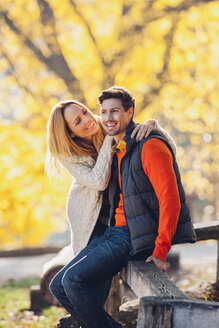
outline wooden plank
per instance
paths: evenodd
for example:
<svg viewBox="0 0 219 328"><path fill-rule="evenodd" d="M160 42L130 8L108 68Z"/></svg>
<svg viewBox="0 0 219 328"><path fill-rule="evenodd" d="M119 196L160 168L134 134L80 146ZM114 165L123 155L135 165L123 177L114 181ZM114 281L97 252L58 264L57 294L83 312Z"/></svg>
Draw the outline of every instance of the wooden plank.
<svg viewBox="0 0 219 328"><path fill-rule="evenodd" d="M194 226L198 241L203 240L214 239L219 240L219 220L213 220L215 221L203 222L199 223L195 223Z"/></svg>
<svg viewBox="0 0 219 328"><path fill-rule="evenodd" d="M177 288L175 284L171 281L167 274L163 272L153 263L146 263L143 261L129 261L127 267L121 271L121 277L129 286L133 291L138 298L146 296L157 296L173 298L188 298L185 294Z"/></svg>
<svg viewBox="0 0 219 328"><path fill-rule="evenodd" d="M47 246L49 247L37 247L27 248L8 250L1 250L0 253L0 257L2 258L9 257L32 256L56 253L60 251L63 247L51 247Z"/></svg>
<svg viewBox="0 0 219 328"><path fill-rule="evenodd" d="M160 327L165 328L169 327L174 328L207 328L205 327L214 328L218 328L219 318L219 302L206 301L193 299L176 299L153 297L144 297L140 299L138 322L137 328L145 328ZM156 325L152 326L146 319L146 316L149 316L152 311L151 320L157 320L152 316L156 317L158 312L162 319L163 317L163 326ZM172 324L170 327L169 324L171 317L171 312L170 307L172 307Z"/></svg>

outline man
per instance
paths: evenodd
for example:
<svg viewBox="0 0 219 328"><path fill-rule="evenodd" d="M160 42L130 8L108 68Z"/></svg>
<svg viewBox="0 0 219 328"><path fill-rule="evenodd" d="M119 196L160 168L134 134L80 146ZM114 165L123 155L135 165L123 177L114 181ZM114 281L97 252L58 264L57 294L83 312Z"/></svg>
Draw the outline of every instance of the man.
<svg viewBox="0 0 219 328"><path fill-rule="evenodd" d="M69 277L65 277L65 290L71 301L71 312L83 328L122 328L105 310L96 292L96 288L111 278L123 268L131 257L144 257L147 262L153 261L161 270L166 271L166 256L170 248L172 237L179 242L187 241L194 242L195 236L185 199L184 193L174 155L169 144L159 134L151 133L149 137L138 142L130 138L135 125L133 118L135 102L133 97L129 91L121 87L113 87L107 90L102 91L98 98L101 109L101 120L108 134L114 137L115 143L112 149L114 154L111 178L108 189L110 207L109 226L103 236L91 241L88 245L78 256L78 260L71 268Z"/></svg>
<svg viewBox="0 0 219 328"><path fill-rule="evenodd" d="M135 101L131 93L124 88L115 86L104 91L99 95L98 100L101 107L101 120L108 134L114 137L116 144L113 149L115 153L113 163L111 180L109 186L109 194L111 209L110 214L111 224L114 220L116 226L128 226L130 236L131 250L130 255L137 257L147 257L146 262L154 262L162 271L166 271L166 255L170 249L173 236L175 242L195 242L195 233L191 221L188 208L185 202L185 196L174 154L169 144L158 134L152 132L148 138L144 139L139 143L135 143L131 136L132 131L136 125L133 121L133 117L135 105Z"/></svg>

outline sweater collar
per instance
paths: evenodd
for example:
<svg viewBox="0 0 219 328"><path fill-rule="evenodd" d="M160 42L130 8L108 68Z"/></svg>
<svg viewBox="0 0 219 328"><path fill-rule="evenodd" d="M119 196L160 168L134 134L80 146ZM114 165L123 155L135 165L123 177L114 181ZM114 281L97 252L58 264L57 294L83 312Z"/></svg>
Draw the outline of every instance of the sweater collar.
<svg viewBox="0 0 219 328"><path fill-rule="evenodd" d="M121 151L126 148L126 149L130 147L132 144L136 142L136 138L131 138L131 136L132 132L136 126L136 124L135 122L131 120L127 128L126 133L122 140L117 144L116 143L114 139L113 143L112 152L115 153Z"/></svg>

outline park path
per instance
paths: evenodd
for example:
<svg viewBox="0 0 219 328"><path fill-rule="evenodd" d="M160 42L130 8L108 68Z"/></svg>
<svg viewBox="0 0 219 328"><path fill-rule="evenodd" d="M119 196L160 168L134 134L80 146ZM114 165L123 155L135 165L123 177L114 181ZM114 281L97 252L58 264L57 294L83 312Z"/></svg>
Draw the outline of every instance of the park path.
<svg viewBox="0 0 219 328"><path fill-rule="evenodd" d="M40 277L40 275L42 270L42 266L53 257L54 257L54 254L43 254L45 255L34 256L16 257L0 258L0 284L4 284L11 281L17 281L22 279L31 278L35 278Z"/></svg>

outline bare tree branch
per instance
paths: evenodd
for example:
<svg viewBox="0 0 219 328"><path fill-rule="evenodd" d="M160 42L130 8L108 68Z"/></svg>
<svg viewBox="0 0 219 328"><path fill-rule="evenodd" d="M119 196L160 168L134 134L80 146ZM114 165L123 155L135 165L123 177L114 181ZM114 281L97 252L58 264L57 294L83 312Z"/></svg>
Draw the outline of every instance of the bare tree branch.
<svg viewBox="0 0 219 328"><path fill-rule="evenodd" d="M98 43L92 31L88 21L79 9L75 1L73 0L69 0L69 1L78 17L80 18L85 27L94 47L96 50L97 55L100 61L104 75L103 76L103 80L101 84L101 89L105 89L107 85L113 85L114 83L115 76L113 75L111 71L112 64L110 61L110 63L105 60L104 55L99 47Z"/></svg>
<svg viewBox="0 0 219 328"><path fill-rule="evenodd" d="M102 54L97 41L94 35L88 22L85 17L80 10L79 10L77 5L75 1L73 0L69 0L70 3L74 9L74 10L77 15L81 20L86 28L92 42L95 48L99 58L103 66L107 65L106 64L104 59L103 54Z"/></svg>
<svg viewBox="0 0 219 328"><path fill-rule="evenodd" d="M9 65L9 69L8 72L15 80L18 86L22 89L28 94L32 96L32 97L35 96L29 88L23 83L21 81L16 71L15 65L14 67L12 60L9 57L7 53L3 50L2 50L2 54L3 56L7 61ZM3 49L3 47L1 48Z"/></svg>
<svg viewBox="0 0 219 328"><path fill-rule="evenodd" d="M168 14L180 13L184 11L186 11L195 6L202 5L208 3L218 2L219 0L183 0L181 3L176 6L168 6L161 10L155 10L155 9L151 11L150 15L148 15L147 8L144 10L145 18L144 23L147 24L160 19L164 17Z"/></svg>
<svg viewBox="0 0 219 328"><path fill-rule="evenodd" d="M39 61L43 63L56 75L63 80L68 90L75 95L76 95L79 100L86 103L83 93L81 89L79 80L74 76L69 66L61 52L57 53L53 53L47 58L42 52L32 41L28 36L26 36L18 26L16 26L13 20L9 18L7 11L0 12L0 17L2 17L7 25L10 29L12 31L22 39L25 46L37 57Z"/></svg>
<svg viewBox="0 0 219 328"><path fill-rule="evenodd" d="M54 53L62 53L63 57L62 49L58 40L57 34L56 31L56 25L55 20L54 13L50 5L47 1L43 0L36 0L38 4L40 12L40 16L42 25L42 29L44 37L45 38L43 38L51 52ZM45 27L49 27L50 28L45 28Z"/></svg>
<svg viewBox="0 0 219 328"><path fill-rule="evenodd" d="M155 95L156 96L159 94L163 87L168 81L169 62L170 60L171 55L171 51L173 46L175 31L176 31L179 20L179 15L180 14L176 13L172 16L172 25L170 31L168 32L164 38L165 44L165 51L163 57L163 67L162 71L157 74L156 77L159 82L159 86L151 88L148 92L146 92L143 98L142 102L142 106L145 107L149 105L153 100ZM141 108L140 108L135 113L140 112Z"/></svg>

